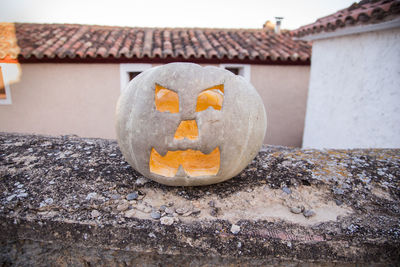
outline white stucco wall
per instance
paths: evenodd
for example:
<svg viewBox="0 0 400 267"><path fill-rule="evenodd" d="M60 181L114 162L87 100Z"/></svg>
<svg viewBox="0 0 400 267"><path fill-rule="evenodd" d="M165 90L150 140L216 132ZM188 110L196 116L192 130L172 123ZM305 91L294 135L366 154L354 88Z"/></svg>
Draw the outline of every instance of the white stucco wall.
<svg viewBox="0 0 400 267"><path fill-rule="evenodd" d="M379 31L318 40L314 41L313 46L310 84L307 105L306 118L303 142L303 147L310 148L400 148L400 28Z"/></svg>

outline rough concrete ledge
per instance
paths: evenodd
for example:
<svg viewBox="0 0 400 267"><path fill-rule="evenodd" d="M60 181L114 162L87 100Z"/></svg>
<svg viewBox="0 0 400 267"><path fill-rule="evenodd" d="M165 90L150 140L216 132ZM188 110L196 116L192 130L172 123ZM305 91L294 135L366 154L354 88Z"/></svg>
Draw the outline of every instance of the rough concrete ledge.
<svg viewBox="0 0 400 267"><path fill-rule="evenodd" d="M304 264L308 266L363 265L383 266L400 263L400 150L388 149L358 150L304 150L281 147L264 147L254 161L238 176L224 183L201 187L167 187L148 180L137 173L124 161L115 141L96 139L82 139L71 136L57 138L31 135L0 134L0 244L0 261L2 265L69 266L103 266L150 265L173 266L278 265L295 266Z"/></svg>

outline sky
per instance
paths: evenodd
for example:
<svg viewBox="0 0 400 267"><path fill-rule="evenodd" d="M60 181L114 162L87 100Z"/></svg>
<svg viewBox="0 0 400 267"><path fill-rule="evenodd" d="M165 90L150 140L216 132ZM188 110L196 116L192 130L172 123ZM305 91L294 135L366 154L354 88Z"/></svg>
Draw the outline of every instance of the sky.
<svg viewBox="0 0 400 267"><path fill-rule="evenodd" d="M48 23L69 23L126 26L149 27L190 27L213 28L260 28L268 20L275 21L274 17L284 17L281 28L294 29L313 22L317 19L335 12L351 5L354 0L271 0L168 0L161 1L151 0L111 0L107 1L99 0L0 0L0 22L25 22Z"/></svg>

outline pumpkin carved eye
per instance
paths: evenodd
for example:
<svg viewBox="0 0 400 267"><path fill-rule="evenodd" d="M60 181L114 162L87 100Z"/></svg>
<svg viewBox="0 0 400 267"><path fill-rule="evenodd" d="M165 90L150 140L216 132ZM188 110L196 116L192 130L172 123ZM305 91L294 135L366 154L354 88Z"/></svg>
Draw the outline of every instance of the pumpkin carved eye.
<svg viewBox="0 0 400 267"><path fill-rule="evenodd" d="M177 93L162 86L156 83L155 88L155 101L156 109L161 112L179 113L179 98Z"/></svg>
<svg viewBox="0 0 400 267"><path fill-rule="evenodd" d="M224 92L224 86L225 85L222 84L206 89L200 93L197 99L196 112L199 112L205 110L210 107L210 106L216 110L221 110L223 102Z"/></svg>

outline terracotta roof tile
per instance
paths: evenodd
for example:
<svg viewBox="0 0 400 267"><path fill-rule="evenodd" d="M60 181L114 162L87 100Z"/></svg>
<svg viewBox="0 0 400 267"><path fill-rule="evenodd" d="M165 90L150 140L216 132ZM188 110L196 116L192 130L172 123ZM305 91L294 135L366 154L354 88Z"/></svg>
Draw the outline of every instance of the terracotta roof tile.
<svg viewBox="0 0 400 267"><path fill-rule="evenodd" d="M300 27L300 28L291 32L294 36L301 37L322 32L332 32L339 28L357 25L363 25L381 22L391 20L400 16L400 0L364 0L353 4L349 7L327 16L320 18L314 23Z"/></svg>
<svg viewBox="0 0 400 267"><path fill-rule="evenodd" d="M44 60L49 59L72 59L76 58L84 60L89 59L109 58L120 59L176 59L200 59L204 62L215 59L228 60L287 61L310 61L311 45L303 41L295 41L288 32L277 34L259 29L206 29L194 28L190 29L180 28L139 28L59 24L1 23L0 28L0 35L1 39L8 38L6 32L12 28L15 36L14 41L15 45L9 54L24 59ZM1 49L4 45L0 47L0 60L6 57L5 49Z"/></svg>
<svg viewBox="0 0 400 267"><path fill-rule="evenodd" d="M16 32L14 24L10 23L0 23L0 62L11 62L16 60L20 51L20 49L17 44Z"/></svg>

